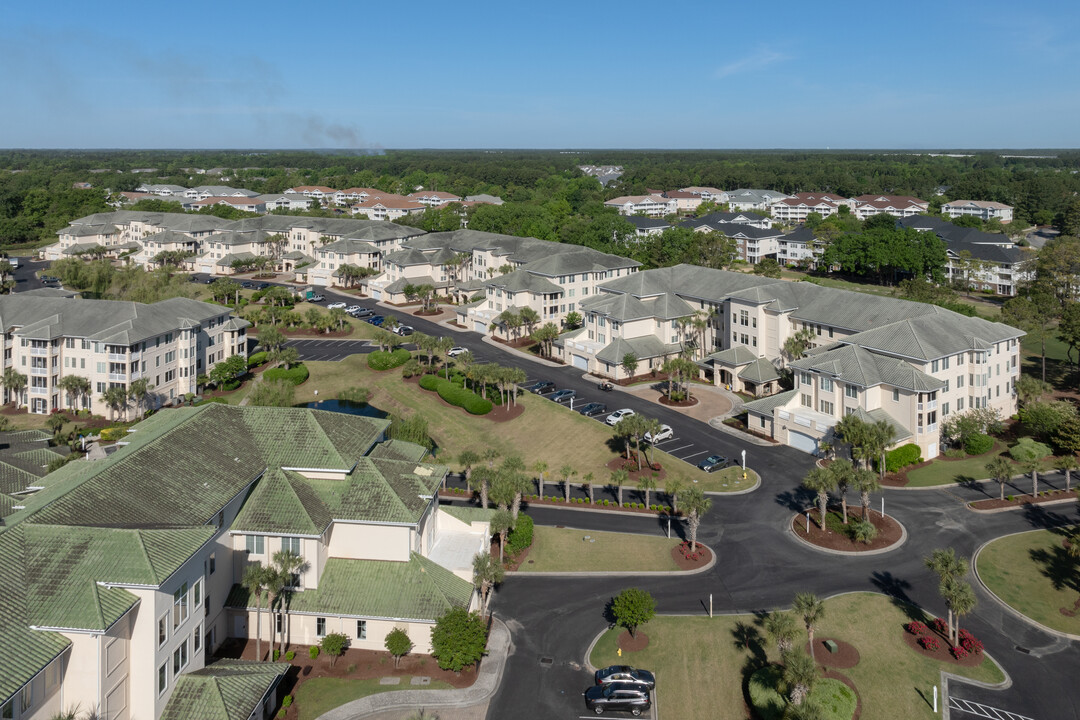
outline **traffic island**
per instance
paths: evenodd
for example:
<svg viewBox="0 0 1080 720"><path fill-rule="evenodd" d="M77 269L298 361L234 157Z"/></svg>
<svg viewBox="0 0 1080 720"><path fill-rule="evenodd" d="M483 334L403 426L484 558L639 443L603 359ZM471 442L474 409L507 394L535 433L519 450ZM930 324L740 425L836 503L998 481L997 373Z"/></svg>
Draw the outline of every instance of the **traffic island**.
<svg viewBox="0 0 1080 720"><path fill-rule="evenodd" d="M806 512L793 515L788 529L800 541L824 551L845 554L858 554L886 552L901 546L908 536L902 525L892 517L873 510L869 511L869 520L874 529L870 540L858 539L857 529L862 513L862 508L848 508L848 522L845 526L840 509L832 508L827 512L824 530L820 525L819 514L816 510L809 510L809 520Z"/></svg>

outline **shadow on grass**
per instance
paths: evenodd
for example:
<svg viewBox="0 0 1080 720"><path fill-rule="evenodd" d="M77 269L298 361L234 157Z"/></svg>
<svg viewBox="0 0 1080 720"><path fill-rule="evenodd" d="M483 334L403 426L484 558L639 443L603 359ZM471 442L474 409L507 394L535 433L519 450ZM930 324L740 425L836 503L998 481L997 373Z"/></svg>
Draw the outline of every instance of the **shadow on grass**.
<svg viewBox="0 0 1080 720"><path fill-rule="evenodd" d="M1080 574L1076 571L1080 565L1080 559L1073 557L1061 543L1056 543L1050 550L1039 548L1030 551L1030 557L1040 568L1040 572L1051 581L1054 590L1072 590L1080 593Z"/></svg>
<svg viewBox="0 0 1080 720"><path fill-rule="evenodd" d="M751 659L757 662L759 668L767 661L766 652L763 642L764 638L757 624L739 621L731 631L734 641L734 647L738 650L747 650L751 655Z"/></svg>
<svg viewBox="0 0 1080 720"><path fill-rule="evenodd" d="M916 620L922 622L926 621L926 615L909 596L907 591L911 588L911 583L903 579L895 577L890 571L874 571L871 576L871 582L878 590L890 598L894 606L901 610L911 620Z"/></svg>

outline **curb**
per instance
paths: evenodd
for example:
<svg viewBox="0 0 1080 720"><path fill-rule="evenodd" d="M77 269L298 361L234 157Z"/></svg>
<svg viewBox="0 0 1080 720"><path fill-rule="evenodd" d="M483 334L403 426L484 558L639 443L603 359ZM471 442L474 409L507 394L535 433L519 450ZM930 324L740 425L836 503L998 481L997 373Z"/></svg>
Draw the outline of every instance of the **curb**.
<svg viewBox="0 0 1080 720"><path fill-rule="evenodd" d="M717 418L710 419L707 423L711 428L718 430L734 437L739 438L757 446L770 448L783 447L783 444L778 442L770 442L728 426L722 422L724 416L718 416L719 422L713 423Z"/></svg>
<svg viewBox="0 0 1080 720"><path fill-rule="evenodd" d="M942 701L942 720L951 720L951 710L949 706L949 682L953 681L985 689L1000 691L1010 688L1013 683L1012 678L1002 665L984 650L983 653L985 658L989 658L1002 673L1005 679L1000 683L994 684L963 677L944 670L940 670L940 677Z"/></svg>
<svg viewBox="0 0 1080 720"><path fill-rule="evenodd" d="M923 491L940 490L961 487L960 483L953 482L937 485L916 487L900 486L893 486L881 485L882 490L917 491ZM985 484L995 482L993 478L971 480L965 484ZM1054 476L1065 476L1059 471L1040 473L1040 479L1047 475ZM1024 474L1010 477L1010 483L1017 478L1025 479L1029 479L1029 475Z"/></svg>
<svg viewBox="0 0 1080 720"><path fill-rule="evenodd" d="M500 348L523 359L527 359L537 364L548 367L557 368L567 367L565 365L557 363L538 357L534 357L518 349L502 343L497 342L487 335L483 335L480 340L486 344Z"/></svg>
<svg viewBox="0 0 1080 720"><path fill-rule="evenodd" d="M965 504L966 509L974 513L983 514L996 514L1006 512L1018 511L1028 506L1034 506L1038 507L1058 505L1067 503L1072 504L1077 502L1077 497L1066 498L1035 503L1027 503L1008 507L983 510L972 507L972 503L982 501L973 501Z"/></svg>
<svg viewBox="0 0 1080 720"><path fill-rule="evenodd" d="M647 578L660 577L680 577L700 574L708 571L716 565L717 555L712 547L700 542L697 544L710 550L712 560L704 566L690 570L682 571L547 571L538 572L507 571L505 576L512 577L606 577L626 577L631 576ZM584 532L606 532L604 531L594 531L580 530ZM627 534L638 534L636 533L623 533ZM567 528L577 530L577 528Z"/></svg>
<svg viewBox="0 0 1080 720"><path fill-rule="evenodd" d="M1032 619L1005 602L988 587L979 574L977 564L979 556L983 549L993 542L1014 536L1045 531L1041 529L1036 529L1011 533L987 541L978 547L972 557L971 567L981 587L1003 608L1017 618L1053 636L1075 641L1080 641L1080 635L1075 635L1050 628Z"/></svg>
<svg viewBox="0 0 1080 720"><path fill-rule="evenodd" d="M754 485L746 489L734 491L705 491L705 495L722 497L727 496L745 495L755 491L760 488L762 481L760 473L759 473L751 468L746 468L754 473L757 479Z"/></svg>
<svg viewBox="0 0 1080 720"><path fill-rule="evenodd" d="M625 510L607 510L585 505L580 506L568 505L564 503L556 504L551 504L545 503L534 506L538 508L546 508L575 511L580 512L589 512L643 518L663 518L668 516L658 512L632 512ZM439 494L441 499L454 500L463 500L468 499L464 496L444 495ZM683 516L671 516L679 521L684 521Z"/></svg>
<svg viewBox="0 0 1080 720"><path fill-rule="evenodd" d="M505 668L506 661L513 648L511 635L508 627L500 620L493 618L492 631L489 637L490 650L487 658L488 662L482 664L473 685L467 688L447 690L408 690L379 693L355 700L332 709L320 716L317 720L353 720L389 710L413 708L442 707L462 708L480 704L489 700L499 688ZM495 664L492 669L487 670L493 660Z"/></svg>
<svg viewBox="0 0 1080 720"><path fill-rule="evenodd" d="M791 529L792 521L789 519L786 526L786 532L796 541L805 546L822 553L839 556L856 557L880 555L896 550L903 546L906 542L908 538L908 533L905 525L895 518L886 514L885 517L890 517L900 525L902 533L900 540L893 545L875 550L861 551L846 551L834 550L820 547L800 537Z"/></svg>

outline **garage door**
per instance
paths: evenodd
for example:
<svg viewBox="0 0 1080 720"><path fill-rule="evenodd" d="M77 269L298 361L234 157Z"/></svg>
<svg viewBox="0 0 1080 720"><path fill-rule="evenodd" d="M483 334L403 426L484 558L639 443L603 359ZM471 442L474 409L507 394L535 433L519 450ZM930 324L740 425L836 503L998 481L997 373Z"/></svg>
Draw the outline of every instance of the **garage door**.
<svg viewBox="0 0 1080 720"><path fill-rule="evenodd" d="M583 370L588 370L588 360L586 357L575 354L571 354L573 367Z"/></svg>
<svg viewBox="0 0 1080 720"><path fill-rule="evenodd" d="M486 331L486 326L484 322L474 321L474 330L479 333L484 334Z"/></svg>
<svg viewBox="0 0 1080 720"><path fill-rule="evenodd" d="M381 290L375 289L371 289L371 295L374 300L379 301L381 300Z"/></svg>
<svg viewBox="0 0 1080 720"><path fill-rule="evenodd" d="M788 445L807 453L814 454L818 453L818 441L815 439L805 434L793 431L789 431L788 436Z"/></svg>

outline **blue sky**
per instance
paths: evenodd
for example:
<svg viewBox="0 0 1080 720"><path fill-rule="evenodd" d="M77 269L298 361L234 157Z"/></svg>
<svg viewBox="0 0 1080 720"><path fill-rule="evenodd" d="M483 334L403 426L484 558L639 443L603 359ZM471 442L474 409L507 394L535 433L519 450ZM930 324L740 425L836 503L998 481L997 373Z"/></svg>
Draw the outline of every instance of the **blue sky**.
<svg viewBox="0 0 1080 720"><path fill-rule="evenodd" d="M0 147L245 148L383 147L388 148L981 148L1077 147L1080 143L1080 2L1010 2L959 0L902 3L676 2L441 2L381 3L215 2L108 4L69 0L56 4L8 3L0 27Z"/></svg>

